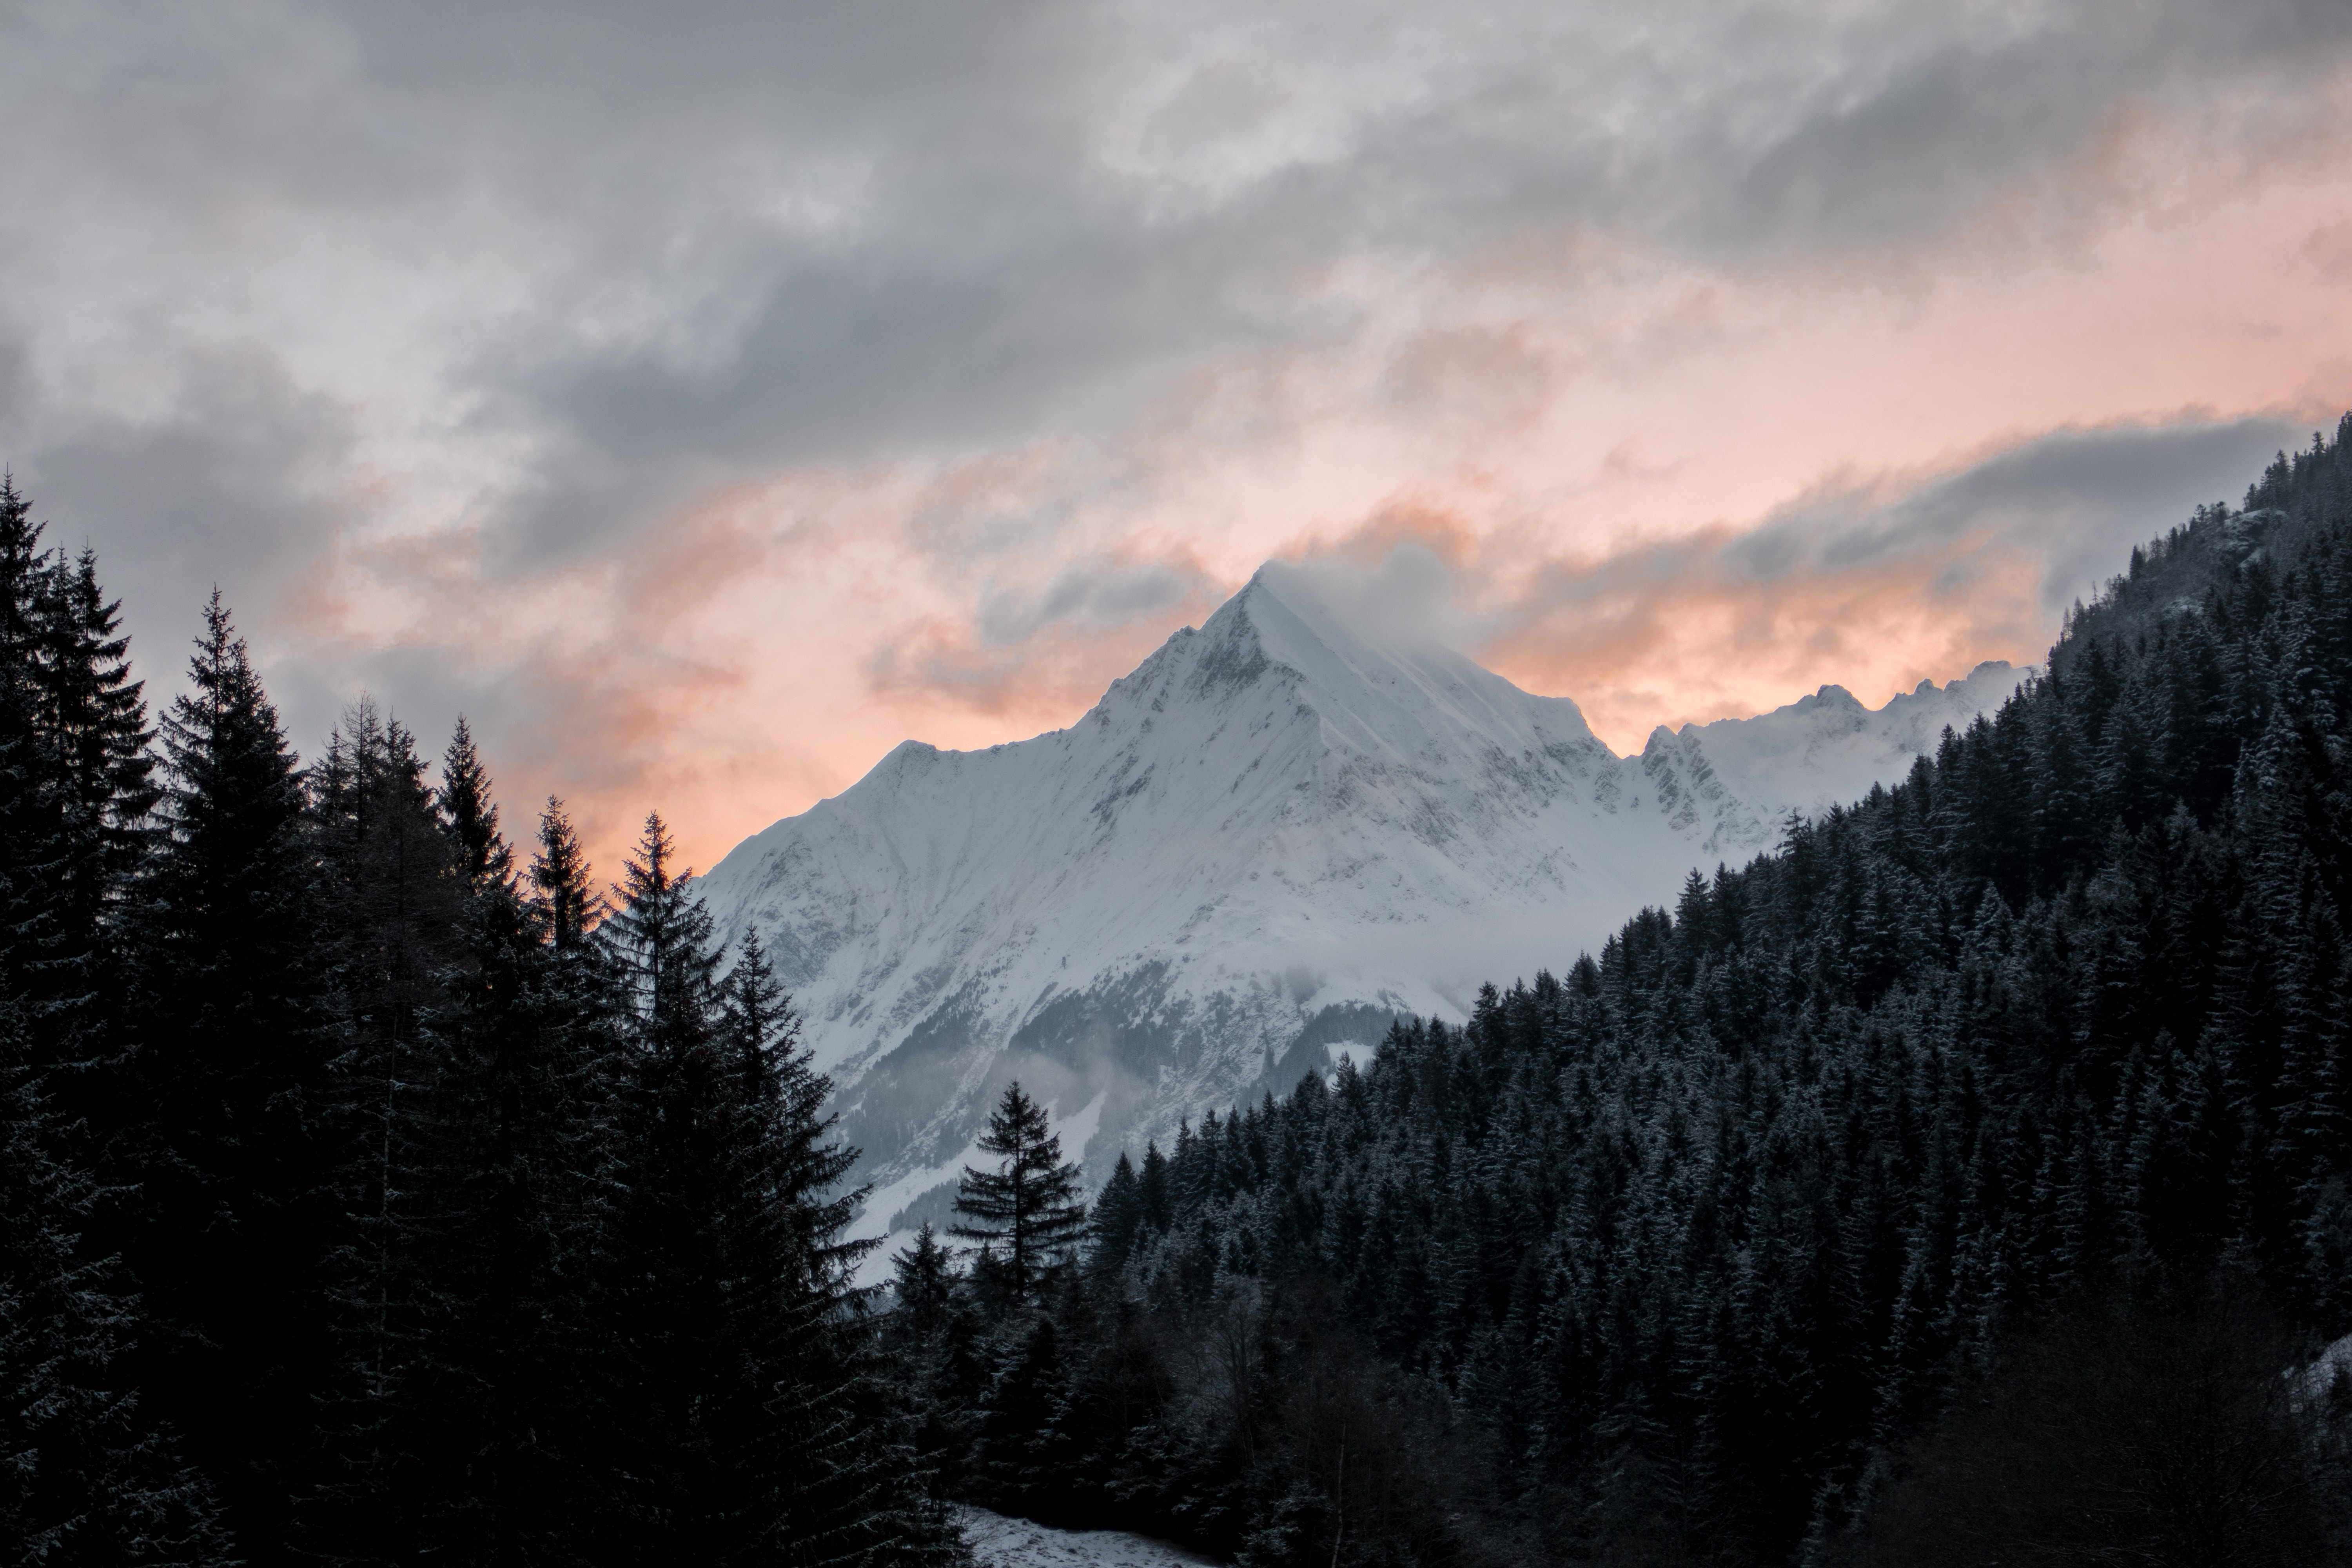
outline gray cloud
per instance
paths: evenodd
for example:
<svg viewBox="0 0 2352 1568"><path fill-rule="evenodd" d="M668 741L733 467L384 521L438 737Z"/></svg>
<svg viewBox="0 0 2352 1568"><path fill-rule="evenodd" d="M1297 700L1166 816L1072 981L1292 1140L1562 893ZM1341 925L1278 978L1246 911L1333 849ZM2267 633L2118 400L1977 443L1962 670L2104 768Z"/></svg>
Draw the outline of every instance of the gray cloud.
<svg viewBox="0 0 2352 1568"><path fill-rule="evenodd" d="M796 465L928 464L1058 441L1066 482L1017 515L919 519L944 556L979 563L1061 537L1077 510L1070 485L1150 488L1151 470L1114 452L1202 365L1349 353L1369 319L1342 279L1359 267L1415 280L1427 318L1379 390L1394 414L1479 404L1475 419L1509 424L1566 370L1483 324L1448 321L1447 267L1584 234L1673 263L1836 278L1932 249L1993 213L2061 244L2109 198L2099 154L2136 115L2169 120L2225 151L2279 142L2352 58L2352 10L2328 0L2071 0L2023 5L1302 5L877 0L866 5L271 5L12 7L0 67L14 144L0 186L0 444L63 531L98 539L146 637L175 637L211 578L258 600L283 594L372 505L356 470L407 475L445 461L490 570L516 576L623 547L697 493ZM1727 563L1767 574L1780 559L1857 559L1979 524L2053 550L2050 593L2074 593L2163 476L2243 475L2252 426L2189 435L2071 433L2030 446L1877 514L1864 499L1824 497L1741 542ZM1115 587L1057 585L984 605L984 637L1150 609L1183 587L1122 566ZM2063 544L2033 531L2063 512Z"/></svg>
<svg viewBox="0 0 2352 1568"><path fill-rule="evenodd" d="M1051 626L1084 635L1119 629L1147 616L1170 611L1188 602L1220 597L1219 585L1192 563L1162 560L1106 560L1092 558L1068 564L1039 588L989 586L980 595L976 626L983 645L1000 647L1016 644Z"/></svg>
<svg viewBox="0 0 2352 1568"><path fill-rule="evenodd" d="M279 366L256 355L215 353L173 368L202 395L172 399L163 413L150 418L99 413L48 420L49 429L26 416L30 398L0 399L0 437L8 440L20 482L49 525L48 542L73 551L87 542L97 552L107 589L121 598L143 674L169 690L212 588L217 585L248 630L314 566L322 549L359 510L348 493L352 432L346 411L289 384Z"/></svg>
<svg viewBox="0 0 2352 1568"><path fill-rule="evenodd" d="M944 93L942 108L915 107L939 85L929 53L908 66L852 51L871 97L857 121L869 162L848 227L820 238L769 232L740 237L723 324L693 353L659 336L619 343L582 338L543 316L528 321L485 374L520 417L560 431L560 453L520 511L515 548L528 557L625 527L693 489L782 463L884 458L1017 440L1041 430L1117 427L1162 376L1210 354L1348 342L1355 313L1318 280L1351 256L1454 254L1550 228L1600 226L1717 262L1775 264L1933 241L2018 194L2047 200L2049 222L2078 224L2085 209L2081 166L2127 114L2219 111L2247 93L2278 97L2343 64L2352 20L2340 7L2272 5L2067 7L1985 16L1916 6L1832 15L1706 10L1620 38L1607 26L1545 29L1515 14L1480 54L1451 42L1433 76L1391 102L1330 79L1322 12L1301 13L1255 68L1271 100L1353 102L1333 154L1294 153L1181 201L1189 172L1120 175L1104 167L1102 95L1058 72L1080 68L1121 83L1121 53L1100 12L1058 15L1087 44L1040 56L999 47L985 58L1034 100L1017 114L989 96ZM1214 148L1241 110L1215 92L1181 117L1180 91L1181 147ZM1231 64L1203 45L1194 80ZM1360 62L1371 82L1408 61ZM883 103L898 104L908 124L879 122Z"/></svg>
<svg viewBox="0 0 2352 1568"><path fill-rule="evenodd" d="M1804 573L1839 574L1921 559L1974 541L1976 554L2022 555L2042 563L2042 615L2053 621L2072 599L2094 593L2133 546L2187 521L2194 507L2210 502L2238 503L2245 487L2279 448L2297 446L2308 434L2291 419L2259 417L2217 422L2190 416L2173 423L2052 432L1888 498L1883 485L1830 486L1793 504L1721 549L1721 564L1734 579L1764 584ZM1966 562L1949 585L1965 587Z"/></svg>
<svg viewBox="0 0 2352 1568"><path fill-rule="evenodd" d="M1938 237L2000 201L2063 184L2126 113L2222 116L2250 99L2275 104L2344 63L2352 15L2335 4L2168 2L2015 7L1656 7L1640 16L1498 5L1437 22L1416 9L1300 7L1271 18L1209 7L1125 12L1081 5L312 6L152 9L135 25L70 7L37 8L9 87L68 227L135 205L156 231L230 257L340 218L353 247L411 247L417 268L504 263L518 291L454 370L477 421L534 439L538 458L511 479L517 552L533 560L571 535L592 544L705 486L787 462L854 460L985 443L1131 412L1154 375L1207 353L1346 334L1349 312L1317 280L1355 254L1437 255L1561 226L1609 229L1714 258L1825 256Z"/></svg>

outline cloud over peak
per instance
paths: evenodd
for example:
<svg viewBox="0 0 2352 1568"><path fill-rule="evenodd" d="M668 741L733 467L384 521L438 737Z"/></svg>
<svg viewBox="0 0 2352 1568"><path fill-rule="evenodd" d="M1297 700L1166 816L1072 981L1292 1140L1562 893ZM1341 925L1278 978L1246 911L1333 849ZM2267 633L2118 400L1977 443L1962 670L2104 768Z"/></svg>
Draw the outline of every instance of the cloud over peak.
<svg viewBox="0 0 2352 1568"><path fill-rule="evenodd" d="M658 795L708 857L729 837L838 785L912 727L965 743L1067 717L1137 655L1277 553L1341 558L1531 680L1570 686L1602 727L1706 713L1801 674L1856 680L2033 642L2117 538L2153 531L2277 426L2352 402L2352 346L2340 290L2352 12L2303 0L1779 5L1085 4L293 5L17 6L0 68L16 132L0 182L0 447L63 535L93 539L159 674L215 576L252 626L307 747L359 685L412 692L425 727L466 706L501 766L625 822Z"/></svg>

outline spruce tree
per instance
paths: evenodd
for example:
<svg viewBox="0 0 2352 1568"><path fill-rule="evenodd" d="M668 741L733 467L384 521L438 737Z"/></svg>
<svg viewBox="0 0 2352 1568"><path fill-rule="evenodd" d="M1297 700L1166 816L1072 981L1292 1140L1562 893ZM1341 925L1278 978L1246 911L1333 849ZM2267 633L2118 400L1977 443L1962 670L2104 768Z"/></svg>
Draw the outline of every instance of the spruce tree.
<svg viewBox="0 0 2352 1568"><path fill-rule="evenodd" d="M529 897L508 870L512 856L498 832L488 781L462 731L450 748L441 795L459 866L475 866L462 915L463 954L453 971L432 1148L421 1206L430 1221L423 1272L428 1289L417 1380L404 1394L404 1448L422 1461L406 1481L410 1538L434 1560L488 1564L593 1560L609 1494L592 1435L609 1409L599 1390L605 1362L596 1283L611 1262L618 1205L620 1038L602 957L575 926L564 949L549 904ZM551 814L541 832L564 868L539 868L559 889L559 909L581 909L589 869L567 823Z"/></svg>
<svg viewBox="0 0 2352 1568"><path fill-rule="evenodd" d="M40 542L42 526L32 519L29 500L0 474L0 976L24 1009L37 1048L52 1060L70 1059L74 1044L57 1022L92 978L79 970L68 906L74 880L64 821L65 757L49 700L56 630L64 612L56 562Z"/></svg>
<svg viewBox="0 0 2352 1568"><path fill-rule="evenodd" d="M436 800L455 846L459 874L467 890L479 891L511 875L512 854L500 831L498 808L492 797L488 773L478 750L467 720L460 714L442 762L442 781Z"/></svg>
<svg viewBox="0 0 2352 1568"><path fill-rule="evenodd" d="M332 1130L346 1237L331 1261L339 1375L321 1409L322 1436L332 1461L310 1508L303 1549L335 1561L382 1561L403 1556L415 1475L424 1459L407 1419L416 1382L429 1378L428 1321L442 1305L429 1268L438 1215L431 1194L443 1152L439 1121L445 1110L449 988L463 952L463 886L452 844L425 780L425 765L407 731L364 699L348 710L310 781L311 839L320 871L316 908L330 973L325 1003L336 1049Z"/></svg>
<svg viewBox="0 0 2352 1568"><path fill-rule="evenodd" d="M210 1491L130 1384L131 1355L145 1325L135 1286L110 1251L114 1236L99 1211L108 1190L99 1173L121 1115L106 1070L119 1047L118 921L122 887L142 842L139 822L151 802L143 708L88 551L70 567L42 547L28 500L0 475L0 1544L12 1559L65 1563L221 1560L228 1551Z"/></svg>
<svg viewBox="0 0 2352 1568"><path fill-rule="evenodd" d="M1144 1220L1144 1203L1141 1184L1128 1155L1122 1151L1095 1205L1089 1231L1089 1263L1101 1271L1115 1272L1124 1265Z"/></svg>
<svg viewBox="0 0 2352 1568"><path fill-rule="evenodd" d="M95 554L85 548L69 570L59 565L57 606L47 660L46 721L57 739L61 786L59 806L66 858L68 919L88 943L115 914L129 877L141 862L151 837L146 821L158 799L142 684L132 678L118 602L107 598L98 578Z"/></svg>
<svg viewBox="0 0 2352 1568"><path fill-rule="evenodd" d="M1078 1200L1079 1167L1063 1160L1058 1137L1051 1132L1045 1110L1027 1096L1016 1080L1007 1085L977 1146L1000 1161L994 1172L966 1168L960 1181L954 1209L963 1218L950 1234L980 1243L991 1254L1000 1245L1008 1303L1016 1307L1032 1301L1043 1281L1064 1263L1087 1232L1087 1205Z"/></svg>
<svg viewBox="0 0 2352 1568"><path fill-rule="evenodd" d="M336 1180L334 1037L321 983L326 971L300 773L247 651L215 591L189 670L189 688L163 716L164 782L155 849L136 889L133 1088L142 1115L128 1133L139 1195L125 1248L158 1325L136 1360L141 1385L215 1476L240 1548L256 1564L287 1562L293 1500L315 1474L315 1403L330 1382L329 1261L350 1240Z"/></svg>
<svg viewBox="0 0 2352 1568"><path fill-rule="evenodd" d="M184 1458L174 1434L157 1429L121 1374L141 1323L139 1303L115 1258L90 1258L81 1238L98 1192L93 1177L58 1157L63 1141L19 1006L0 999L0 1554L9 1562L75 1568L150 1563L225 1567L236 1559L210 1485Z"/></svg>
<svg viewBox="0 0 2352 1568"><path fill-rule="evenodd" d="M541 816L538 833L539 844L530 868L530 880L552 946L568 955L586 949L588 935L605 913L604 903L594 890L588 861L575 828L559 797L550 796Z"/></svg>
<svg viewBox="0 0 2352 1568"><path fill-rule="evenodd" d="M927 1341L944 1330L953 1302L955 1277L950 1252L938 1240L936 1229L928 1220L919 1226L911 1243L892 1257L894 1305L892 1322L893 1329L917 1341Z"/></svg>
<svg viewBox="0 0 2352 1568"><path fill-rule="evenodd" d="M620 970L629 1020L631 1077L623 1127L625 1190L609 1307L614 1360L605 1382L618 1490L614 1531L625 1561L751 1563L882 1561L921 1534L920 1500L892 1468L884 1445L886 1401L870 1374L862 1300L849 1276L865 1246L841 1238L858 1194L835 1190L855 1155L833 1142L820 1108L826 1088L794 1047L793 1020L756 946L723 981L709 920L656 815L626 867L616 912L599 933Z"/></svg>

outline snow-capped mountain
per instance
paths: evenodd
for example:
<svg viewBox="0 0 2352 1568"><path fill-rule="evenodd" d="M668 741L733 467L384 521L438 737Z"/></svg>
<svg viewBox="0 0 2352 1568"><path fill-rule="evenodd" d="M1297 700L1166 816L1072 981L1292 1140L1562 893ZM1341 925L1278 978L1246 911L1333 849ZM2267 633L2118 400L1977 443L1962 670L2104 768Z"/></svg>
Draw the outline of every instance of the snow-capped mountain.
<svg viewBox="0 0 2352 1568"><path fill-rule="evenodd" d="M938 1216L1001 1085L1015 1077L1054 1110L1066 1150L1100 1161L1265 1086L1282 1089L1347 1047L1364 1057L1397 1011L1460 1016L1479 983L1562 968L1644 903L1671 901L1692 868L1742 861L1776 843L1789 810L1816 811L1901 776L1942 731L1999 704L2028 672L1991 663L1941 689L1929 681L1874 712L1837 686L1759 718L1654 731L1640 755L1620 759L1592 734L1572 700L1531 695L1452 649L1340 611L1312 570L1269 563L1200 628L1181 630L1069 729L968 753L906 742L850 789L743 842L704 879L704 893L726 936L757 923L796 1000L819 1066L836 1079L845 1133L865 1151L870 1234Z"/></svg>

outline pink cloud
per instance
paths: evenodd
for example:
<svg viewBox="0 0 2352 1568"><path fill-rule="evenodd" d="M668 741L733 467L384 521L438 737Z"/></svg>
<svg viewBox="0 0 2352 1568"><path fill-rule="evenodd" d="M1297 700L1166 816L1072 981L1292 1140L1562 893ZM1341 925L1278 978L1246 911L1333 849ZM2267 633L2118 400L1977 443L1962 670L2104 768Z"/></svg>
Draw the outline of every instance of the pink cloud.
<svg viewBox="0 0 2352 1568"><path fill-rule="evenodd" d="M2050 433L2203 427L2252 413L2328 419L2352 400L2352 304L2342 289L2352 207L2344 107L2336 100L2254 165L2146 115L2119 119L2073 189L2026 192L1937 252L1731 271L1585 237L1549 250L1528 242L1364 284L1367 331L1321 347L1278 343L1188 364L1107 434L1059 429L976 449L846 469L807 468L713 492L616 553L510 581L494 573L467 530L345 545L289 612L301 637L354 658L398 648L439 649L504 703L486 734L515 815L549 790L569 797L605 866L649 805L673 817L695 862L850 782L902 737L977 746L1068 722L1178 625L1200 620L1264 558L1326 554L1374 563L1411 546L1444 563L1481 657L1526 687L1576 698L1604 739L1631 750L1652 726L1757 711L1835 680L1872 701L1991 658L2038 659L2055 630L2053 543L2014 515L1969 514L1870 550L1853 531Z"/></svg>

